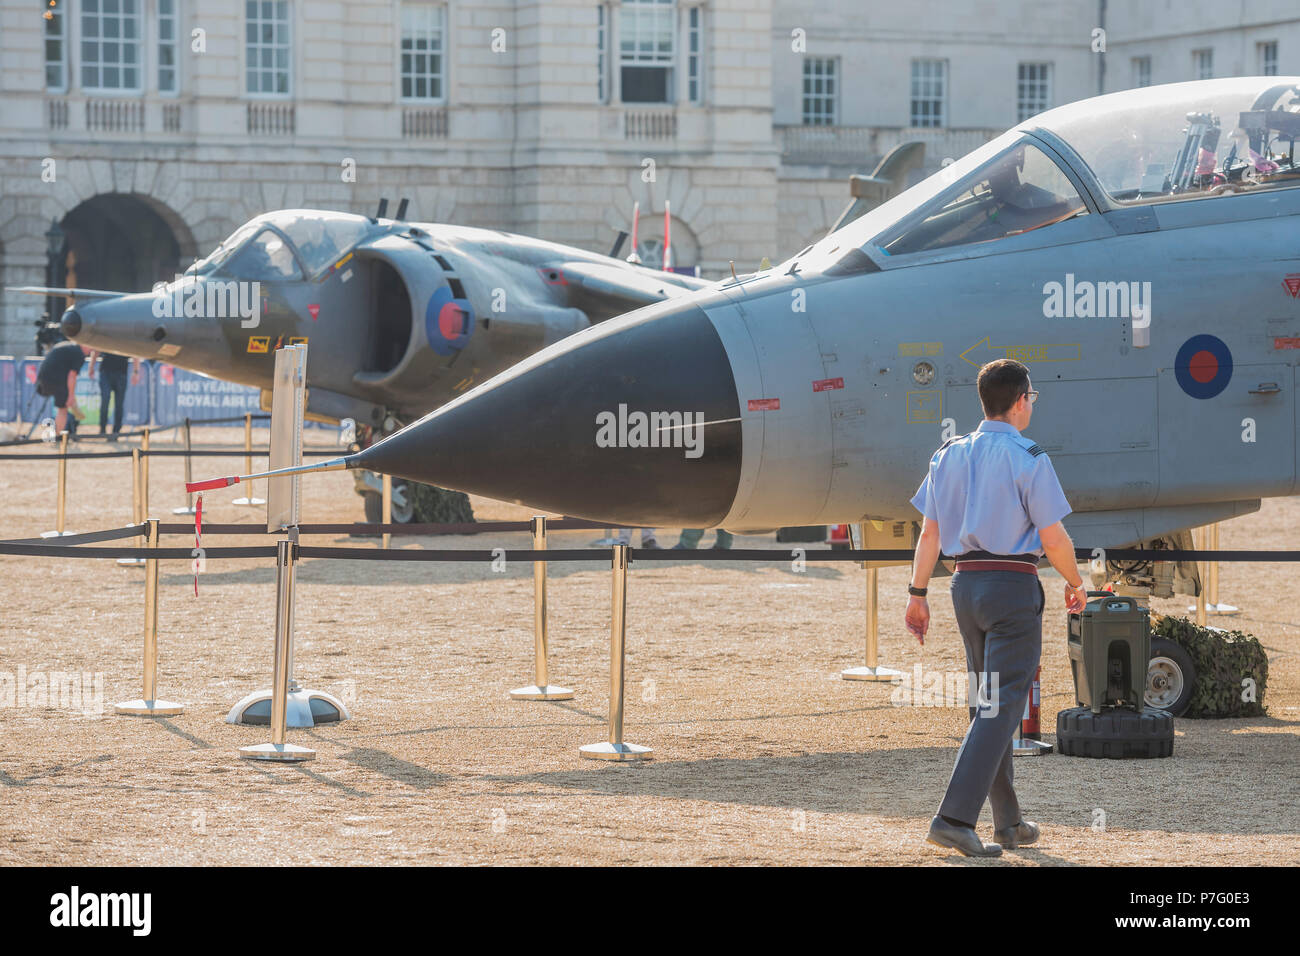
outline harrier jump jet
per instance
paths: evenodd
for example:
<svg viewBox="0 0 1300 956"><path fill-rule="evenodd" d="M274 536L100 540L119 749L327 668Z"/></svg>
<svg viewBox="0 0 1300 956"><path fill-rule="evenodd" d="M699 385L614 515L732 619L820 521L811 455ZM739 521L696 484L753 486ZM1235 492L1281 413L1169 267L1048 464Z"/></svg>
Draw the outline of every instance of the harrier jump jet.
<svg viewBox="0 0 1300 956"><path fill-rule="evenodd" d="M279 210L255 217L175 280L140 294L31 288L16 291L70 296L76 303L61 319L65 336L98 350L155 359L227 380L270 390L277 347L310 342L308 412L330 420L354 419L363 442L392 431L475 386L550 343L627 311L709 285L692 276L641 267L616 258L622 235L611 256L494 230L404 221L406 202L387 220L385 200L375 217L310 209ZM361 482L371 520L378 520L378 481L367 475L374 489ZM401 521L404 488L394 487L395 514Z"/></svg>
<svg viewBox="0 0 1300 956"><path fill-rule="evenodd" d="M358 454L325 466L370 469L557 512L630 525L754 529L878 519L906 524L917 518L909 502L937 444L974 427L982 417L974 382L980 365L1002 355L1026 362L1041 396L1030 432L1052 458L1075 512L1066 522L1079 545L1098 547L1174 544L1189 528L1256 511L1262 498L1297 492L1297 361L1300 357L1300 162L1300 78L1261 77L1205 81L1126 91L1068 105L1032 118L770 270L647 306L556 342ZM1169 594L1172 565L1108 565L1105 577L1146 593Z"/></svg>

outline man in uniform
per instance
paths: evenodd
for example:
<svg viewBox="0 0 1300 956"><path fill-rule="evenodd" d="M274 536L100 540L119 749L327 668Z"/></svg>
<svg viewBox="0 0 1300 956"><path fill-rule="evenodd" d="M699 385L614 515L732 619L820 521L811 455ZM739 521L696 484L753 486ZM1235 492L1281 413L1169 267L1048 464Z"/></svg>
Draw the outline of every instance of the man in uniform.
<svg viewBox="0 0 1300 956"><path fill-rule="evenodd" d="M927 841L972 856L990 856L1038 840L1038 825L1023 819L1012 783L1012 739L1039 663L1044 596L1036 568L1043 553L1064 579L1067 610L1081 611L1087 597L1071 540L1060 522L1071 510L1047 454L1020 432L1028 426L1036 397L1025 365L1003 358L982 367L976 383L985 418L975 432L949 440L936 452L912 503L925 516L909 591L906 625L922 644L930 619L926 588L940 551L957 559L950 589L972 679L979 674L980 690L939 813L933 818ZM992 807L995 844L985 845L973 829L987 797Z"/></svg>

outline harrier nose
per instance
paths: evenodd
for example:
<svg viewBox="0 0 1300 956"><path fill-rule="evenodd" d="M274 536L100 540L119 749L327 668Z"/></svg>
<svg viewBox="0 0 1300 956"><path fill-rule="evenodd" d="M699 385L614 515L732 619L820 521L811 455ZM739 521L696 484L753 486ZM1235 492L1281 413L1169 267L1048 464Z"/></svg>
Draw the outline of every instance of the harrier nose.
<svg viewBox="0 0 1300 956"><path fill-rule="evenodd" d="M75 308L66 311L61 319L60 326L62 333L69 338L73 338L81 332L83 325L81 316Z"/></svg>

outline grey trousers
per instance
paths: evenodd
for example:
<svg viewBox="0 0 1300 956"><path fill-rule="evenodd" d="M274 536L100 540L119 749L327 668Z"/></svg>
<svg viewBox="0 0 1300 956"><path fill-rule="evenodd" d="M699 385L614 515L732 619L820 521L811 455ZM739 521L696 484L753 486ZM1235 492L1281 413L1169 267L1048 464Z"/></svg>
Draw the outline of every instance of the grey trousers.
<svg viewBox="0 0 1300 956"><path fill-rule="evenodd" d="M968 671L978 676L981 686L987 688L987 700L971 700L970 725L959 750L949 783L939 811L941 815L975 824L986 799L990 801L995 829L1006 829L1022 822L1021 811L1013 786L1012 740L1023 711L1041 655L1043 592L1037 576L1013 571L958 571L952 579L951 592L957 621L965 646Z"/></svg>

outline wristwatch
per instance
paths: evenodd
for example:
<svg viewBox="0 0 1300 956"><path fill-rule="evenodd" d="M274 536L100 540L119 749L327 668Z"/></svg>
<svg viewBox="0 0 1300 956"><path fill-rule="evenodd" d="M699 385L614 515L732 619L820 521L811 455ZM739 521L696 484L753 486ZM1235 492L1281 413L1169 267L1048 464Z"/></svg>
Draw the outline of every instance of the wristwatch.
<svg viewBox="0 0 1300 956"><path fill-rule="evenodd" d="M908 592L910 596L925 597L928 593L928 588L922 587L919 588L909 584L908 588Z"/></svg>

